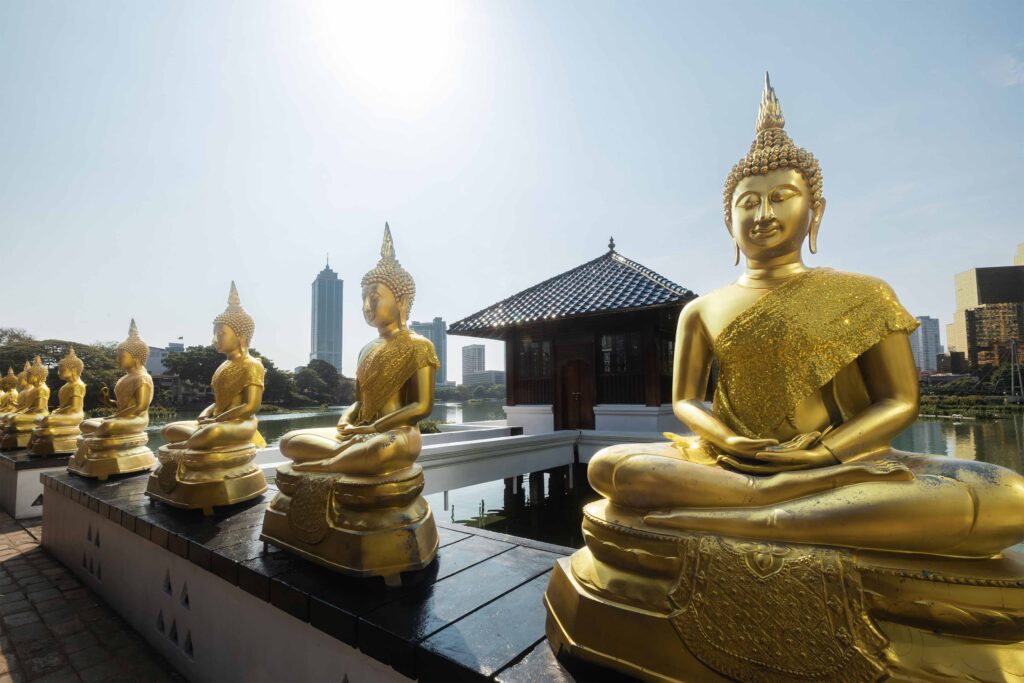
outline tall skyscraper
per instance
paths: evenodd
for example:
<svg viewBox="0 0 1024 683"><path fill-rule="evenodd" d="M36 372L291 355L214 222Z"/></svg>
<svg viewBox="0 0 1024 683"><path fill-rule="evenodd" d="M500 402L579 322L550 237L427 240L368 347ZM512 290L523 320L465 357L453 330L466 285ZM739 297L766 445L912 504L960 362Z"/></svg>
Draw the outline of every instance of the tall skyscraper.
<svg viewBox="0 0 1024 683"><path fill-rule="evenodd" d="M409 326L416 333L427 338L433 343L440 362L440 367L437 372L436 383L443 384L447 382L447 324L439 317L435 317L432 322L424 322L412 321Z"/></svg>
<svg viewBox="0 0 1024 683"><path fill-rule="evenodd" d="M1017 252L1014 259L1014 264L1018 266L1024 266L1024 243L1020 243L1022 244L1018 245Z"/></svg>
<svg viewBox="0 0 1024 683"><path fill-rule="evenodd" d="M472 344L463 347L462 352L462 384L467 385L467 375L485 372L485 346L481 344Z"/></svg>
<svg viewBox="0 0 1024 683"><path fill-rule="evenodd" d="M942 351L939 333L939 320L928 316L917 316L920 325L910 337L910 342L916 365L920 372L936 372L938 367L937 362L937 357Z"/></svg>
<svg viewBox="0 0 1024 683"><path fill-rule="evenodd" d="M341 374L342 370L342 344L343 282L329 266L329 259L327 264L312 283L312 315L310 360L317 359L331 363Z"/></svg>

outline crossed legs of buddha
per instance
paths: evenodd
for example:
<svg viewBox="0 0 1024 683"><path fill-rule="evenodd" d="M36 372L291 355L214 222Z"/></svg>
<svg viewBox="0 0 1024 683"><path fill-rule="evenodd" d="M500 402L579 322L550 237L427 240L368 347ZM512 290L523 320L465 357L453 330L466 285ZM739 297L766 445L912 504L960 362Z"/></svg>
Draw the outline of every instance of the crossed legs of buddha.
<svg viewBox="0 0 1024 683"><path fill-rule="evenodd" d="M361 437L339 437L337 430L333 428L297 431L287 434L282 438L280 446L282 453L294 461L293 469L297 472L325 472L345 474L353 476L376 476L403 469L412 465L420 452L422 445L420 433L415 427L403 426L387 432Z"/></svg>
<svg viewBox="0 0 1024 683"><path fill-rule="evenodd" d="M210 450L217 448L242 446L250 444L258 428L258 419L253 417L246 420L208 423L202 426L195 420L173 422L162 429L162 436L172 447L199 451Z"/></svg>
<svg viewBox="0 0 1024 683"><path fill-rule="evenodd" d="M973 557L989 557L1024 538L1024 477L1005 469L982 463L891 451L877 454L871 459L828 467L766 476L753 476L684 460L670 444L619 446L606 449L595 456L587 472L592 486L616 504L635 509L653 511L644 518L648 524L746 538ZM942 533L923 533L928 529L941 529Z"/></svg>

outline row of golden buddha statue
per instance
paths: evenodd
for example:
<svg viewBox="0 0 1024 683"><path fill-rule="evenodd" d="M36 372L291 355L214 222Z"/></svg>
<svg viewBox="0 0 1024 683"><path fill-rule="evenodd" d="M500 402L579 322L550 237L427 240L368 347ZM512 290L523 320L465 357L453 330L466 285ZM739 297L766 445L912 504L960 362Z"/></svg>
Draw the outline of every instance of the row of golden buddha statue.
<svg viewBox="0 0 1024 683"><path fill-rule="evenodd" d="M397 260L390 228L386 223L380 261L362 280L363 316L379 335L360 352L357 374L357 401L345 410L336 428L294 431L282 437L280 452L294 462L277 468L278 491L266 511L262 539L337 570L356 576L383 576L388 583L399 582L401 572L427 567L437 553L438 539L433 516L423 496L423 471L415 462L422 446L418 423L432 412L438 358L430 341L408 329L416 282ZM149 350L132 320L128 338L117 346L117 363L126 372L116 384L112 401L104 385L100 402L116 412L108 417L83 419L83 365L72 348L59 364L59 375L66 383L59 392L60 408L48 414L47 370L38 358L17 378L11 369L3 380L2 409L3 450L27 447L30 454L73 453L66 468L76 475L100 479L151 470L146 492L153 500L211 515L216 507L232 505L260 497L268 488L264 473L254 462L258 449L266 445L257 428L266 372L261 361L248 353L256 323L242 307L233 282L226 310L214 319L214 346L227 357L211 378L214 400L195 420L172 422L161 430L165 443L155 457L147 445L148 410L153 397L153 380L145 368ZM21 379L26 386L19 395L15 386Z"/></svg>
<svg viewBox="0 0 1024 683"><path fill-rule="evenodd" d="M779 102L766 77L754 142L727 178L722 203L737 262L745 255L747 270L736 282L691 301L679 315L673 373L673 412L693 435L667 435L665 443L617 445L598 452L589 465L588 480L604 498L584 508L584 548L555 564L545 598L548 640L557 653L583 658L649 681L738 681L1013 680L1024 679L1024 554L1007 549L1024 539L1024 476L995 465L896 451L889 441L917 418L918 380L907 337L917 325L884 281L803 264L803 243L814 253L825 206L819 162L789 139ZM388 583L431 563L439 546L433 516L424 499L418 421L431 412L438 359L430 342L407 329L416 283L397 261L387 225L379 264L362 279L363 316L379 333L359 354L356 399L333 428L293 431L281 438L280 452L291 461L277 469L277 491L265 512L261 539L333 569L356 576L383 576ZM214 402L194 421L170 423L146 492L155 500L205 512L260 496L268 486L253 458L263 442L256 427L265 370L247 351L255 328L232 285L228 309L214 320L214 342L227 359L213 375ZM46 415L46 371L37 360L17 377L9 369L0 399L3 444L47 443L65 449L75 427L82 430L69 471L94 478L147 469L153 464L144 436L153 383L143 366L148 352L133 323L129 338L118 347L118 361L127 374L116 385L113 417L81 421L81 363L71 351L61 363L60 409ZM717 386L710 410L703 401L712 361L718 365Z"/></svg>

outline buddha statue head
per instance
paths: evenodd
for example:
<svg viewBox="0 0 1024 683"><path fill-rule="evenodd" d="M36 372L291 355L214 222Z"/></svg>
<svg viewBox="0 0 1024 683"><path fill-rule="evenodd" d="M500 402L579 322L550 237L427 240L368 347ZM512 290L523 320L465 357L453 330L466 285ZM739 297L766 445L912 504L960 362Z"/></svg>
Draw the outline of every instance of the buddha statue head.
<svg viewBox="0 0 1024 683"><path fill-rule="evenodd" d="M214 333L213 344L219 352L226 354L236 351L244 353L248 350L255 328L254 319L242 308L235 283L231 281L227 308L214 319Z"/></svg>
<svg viewBox="0 0 1024 683"><path fill-rule="evenodd" d="M9 366L7 374L0 378L0 391L7 392L17 387L18 383L18 377L13 373L13 368Z"/></svg>
<svg viewBox="0 0 1024 683"><path fill-rule="evenodd" d="M140 337L135 320L131 319L128 337L116 347L118 364L123 370L128 371L140 366L144 366L149 354L149 347Z"/></svg>
<svg viewBox="0 0 1024 683"><path fill-rule="evenodd" d="M37 355L34 360L33 364L29 367L27 375L28 382L32 386L38 386L45 382L48 375L48 368L42 364L40 356Z"/></svg>
<svg viewBox="0 0 1024 683"><path fill-rule="evenodd" d="M63 380L67 381L79 378L84 370L84 363L76 354L75 348L69 345L68 353L58 362L58 376Z"/></svg>
<svg viewBox="0 0 1024 683"><path fill-rule="evenodd" d="M767 73L756 125L756 136L746 156L737 162L727 177L723 195L724 214L726 225L735 243L737 264L741 250L750 259L765 261L799 252L805 238L809 237L810 252L816 253L818 232L825 207L825 199L822 194L822 173L818 162L810 152L796 146L784 130L785 120Z"/></svg>
<svg viewBox="0 0 1024 683"><path fill-rule="evenodd" d="M19 391L23 391L28 388L29 384L28 377L28 372L31 366L31 362L26 360L21 371L17 376Z"/></svg>
<svg viewBox="0 0 1024 683"><path fill-rule="evenodd" d="M379 329L395 324L402 328L406 325L415 295L416 287L413 278L400 264L397 259L389 226L386 222L380 260L375 267L362 278L363 315L368 324Z"/></svg>

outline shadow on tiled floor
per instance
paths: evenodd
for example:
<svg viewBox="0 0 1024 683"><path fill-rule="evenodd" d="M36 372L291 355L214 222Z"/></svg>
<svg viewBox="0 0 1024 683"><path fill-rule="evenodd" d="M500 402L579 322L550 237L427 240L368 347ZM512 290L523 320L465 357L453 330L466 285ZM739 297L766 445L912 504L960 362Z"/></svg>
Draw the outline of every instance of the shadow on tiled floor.
<svg viewBox="0 0 1024 683"><path fill-rule="evenodd" d="M0 513L0 683L11 681L51 682L56 681L179 681L183 680L137 633L40 546L42 520L27 520L21 525L5 513Z"/></svg>

